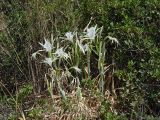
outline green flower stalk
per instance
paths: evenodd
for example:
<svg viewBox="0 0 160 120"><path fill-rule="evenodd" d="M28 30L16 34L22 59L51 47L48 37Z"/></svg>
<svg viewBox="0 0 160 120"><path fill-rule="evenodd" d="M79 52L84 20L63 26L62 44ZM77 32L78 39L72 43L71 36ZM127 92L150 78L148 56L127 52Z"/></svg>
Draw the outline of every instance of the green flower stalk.
<svg viewBox="0 0 160 120"><path fill-rule="evenodd" d="M82 92L80 86L80 82L78 78L77 79L77 91L76 92L78 100L81 101L82 99Z"/></svg>
<svg viewBox="0 0 160 120"><path fill-rule="evenodd" d="M104 69L105 65L105 57L106 51L105 46L105 42L103 42L101 41L99 45L99 54L98 67L100 75L100 79L99 86L100 91L103 95L104 91L104 85L105 73Z"/></svg>
<svg viewBox="0 0 160 120"><path fill-rule="evenodd" d="M87 67L88 77L89 81L91 78L90 77L91 73L90 66L91 63L90 62L91 51L89 47L87 53Z"/></svg>

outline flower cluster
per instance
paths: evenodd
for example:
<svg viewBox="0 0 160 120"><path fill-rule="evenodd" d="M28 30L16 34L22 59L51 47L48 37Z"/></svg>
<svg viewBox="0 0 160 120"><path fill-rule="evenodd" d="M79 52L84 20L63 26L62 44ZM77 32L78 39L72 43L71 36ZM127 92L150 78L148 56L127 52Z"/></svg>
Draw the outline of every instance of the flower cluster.
<svg viewBox="0 0 160 120"><path fill-rule="evenodd" d="M42 43L38 43L42 46L43 50L39 50L32 54L32 57L35 59L37 55L41 55L43 59L42 62L50 67L52 71L52 76L51 74L52 81L47 83L48 87L49 88L53 88L53 84L55 81L61 94L63 98L67 98L64 96L66 95L64 90L62 90L61 83L60 84L61 79L64 79L64 76L68 75L67 80L69 76L73 78L73 80L78 79L79 82L79 79L77 75L82 73L82 71L85 71L87 75L88 79L90 79L90 57L92 52L95 52L98 56L99 57L98 62L98 68L100 75L101 82L100 83L100 88L103 93L103 82L105 70L104 68L105 64L105 51L106 53L105 47L106 41L101 39L102 26L101 28L97 28L97 24L93 27L87 27L82 33L74 32L65 32L64 37L60 37L51 41L47 40L49 39L44 39L44 44ZM106 37L113 43L119 44L119 42L117 39L110 36ZM82 96L79 94L81 89L80 88L79 84L80 84L78 81L76 88L78 88L77 91L78 96ZM51 95L52 96L53 96L52 89L50 89ZM40 53L43 52L48 53L46 57L46 54L44 54ZM74 73L74 75L72 74L70 73ZM87 67L87 72L86 70Z"/></svg>

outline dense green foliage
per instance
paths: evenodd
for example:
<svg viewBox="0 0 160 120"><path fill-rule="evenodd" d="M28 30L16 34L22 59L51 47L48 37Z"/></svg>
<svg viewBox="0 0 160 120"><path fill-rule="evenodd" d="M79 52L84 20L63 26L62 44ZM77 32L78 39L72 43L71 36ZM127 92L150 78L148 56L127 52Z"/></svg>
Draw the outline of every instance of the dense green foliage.
<svg viewBox="0 0 160 120"><path fill-rule="evenodd" d="M115 109L117 114L112 111L112 113L109 109L112 104L103 100L99 111L101 119L120 120L129 118L134 119L139 119L141 118L151 120L158 119L160 112L160 4L159 0L53 0L55 1L47 0L31 0L27 1L11 0L3 0L0 4L1 9L0 22L0 83L0 94L11 96L12 95L21 107L22 104L31 93L32 89L34 94L36 93L40 93L46 90L46 84L44 80L45 73L47 72L46 66L38 62L31 59L32 53L40 49L38 42L42 42L44 38L50 38L51 34L53 34L54 38L64 35L67 31L81 31L86 27L91 19L91 26L97 25L99 27L103 26L103 31L102 35L104 39L107 36L113 36L118 39L120 45L117 46L113 44L106 44L106 50L105 61L107 65L114 65L114 69L110 68L106 74L106 87L112 94L109 96L114 96L117 103L113 109ZM97 69L93 67L99 63L93 61L98 57L92 53L91 58L91 77L94 78L98 76ZM94 89L94 85L93 80L89 81L82 81L82 91L86 89ZM113 81L114 78L114 89L111 83L107 81L111 72ZM33 113L29 113L30 116L36 116L36 108ZM41 114L38 110L37 117ZM33 83L31 87L28 83ZM10 99L1 97L0 99ZM20 115L23 116L23 111Z"/></svg>

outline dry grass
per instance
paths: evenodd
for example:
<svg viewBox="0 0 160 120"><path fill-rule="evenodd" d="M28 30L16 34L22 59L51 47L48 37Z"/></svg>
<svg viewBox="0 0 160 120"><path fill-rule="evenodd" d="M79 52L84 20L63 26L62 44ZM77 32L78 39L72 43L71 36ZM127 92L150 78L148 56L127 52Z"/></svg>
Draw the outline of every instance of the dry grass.
<svg viewBox="0 0 160 120"><path fill-rule="evenodd" d="M62 101L61 103L61 98L59 97L55 102L55 111L50 113L51 114L45 115L44 116L44 120L49 120L47 119L54 120L75 120L80 119L93 120L97 118L98 118L99 114L99 112L100 102L92 100L88 99L90 98L85 97L80 101L77 100L75 96L73 96L69 98L66 104L68 104L66 109L65 110Z"/></svg>

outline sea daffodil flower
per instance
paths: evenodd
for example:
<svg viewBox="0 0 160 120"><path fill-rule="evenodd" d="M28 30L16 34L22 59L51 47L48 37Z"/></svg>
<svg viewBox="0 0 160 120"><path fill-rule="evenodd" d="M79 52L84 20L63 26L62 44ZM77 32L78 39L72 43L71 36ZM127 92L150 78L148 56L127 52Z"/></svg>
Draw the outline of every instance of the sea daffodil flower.
<svg viewBox="0 0 160 120"><path fill-rule="evenodd" d="M44 44L40 43L39 43L45 50L46 51L48 52L52 50L52 46L50 42L49 41L45 39L45 43Z"/></svg>
<svg viewBox="0 0 160 120"><path fill-rule="evenodd" d="M94 40L96 36L96 27L98 26L87 28L87 32L86 35L89 39Z"/></svg>
<svg viewBox="0 0 160 120"><path fill-rule="evenodd" d="M58 48L54 54L58 55L57 56L57 57L62 58L66 58L66 59L70 56L65 52L64 52L63 48L59 48L59 50Z"/></svg>
<svg viewBox="0 0 160 120"><path fill-rule="evenodd" d="M47 64L51 66L52 66L52 62L53 62L52 58L44 58L46 59L42 62Z"/></svg>
<svg viewBox="0 0 160 120"><path fill-rule="evenodd" d="M64 35L67 37L66 39L72 42L73 42L73 38L74 36L72 32L68 32Z"/></svg>

